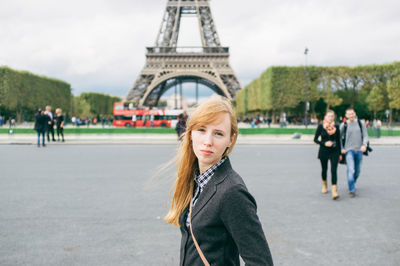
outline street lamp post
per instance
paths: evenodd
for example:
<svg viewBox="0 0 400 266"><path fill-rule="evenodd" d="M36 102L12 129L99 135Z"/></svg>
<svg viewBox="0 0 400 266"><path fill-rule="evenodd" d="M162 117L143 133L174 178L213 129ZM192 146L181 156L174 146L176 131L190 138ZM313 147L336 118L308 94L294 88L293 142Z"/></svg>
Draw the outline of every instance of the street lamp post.
<svg viewBox="0 0 400 266"><path fill-rule="evenodd" d="M309 75L307 67L307 57L309 50L306 46L304 53L305 55L305 106L304 121L306 129L308 126L308 113L309 105L307 92L308 90L308 77Z"/></svg>

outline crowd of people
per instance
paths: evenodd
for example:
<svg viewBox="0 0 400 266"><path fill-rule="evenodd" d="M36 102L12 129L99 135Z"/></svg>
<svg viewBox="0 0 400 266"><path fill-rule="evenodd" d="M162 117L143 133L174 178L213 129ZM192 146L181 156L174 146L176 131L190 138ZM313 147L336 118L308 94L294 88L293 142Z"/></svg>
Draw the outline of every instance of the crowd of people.
<svg viewBox="0 0 400 266"><path fill-rule="evenodd" d="M259 127L262 125L266 125L270 128L273 122L274 122L272 118L270 117L256 116L252 117L248 116L240 120L238 120L238 122L242 122L250 125L252 128ZM281 117L276 117L275 122L281 126L279 127L286 127L289 125L304 125L304 118L291 117L287 117L285 112L283 113ZM317 125L319 121L317 118L312 118L306 123L313 125Z"/></svg>
<svg viewBox="0 0 400 266"><path fill-rule="evenodd" d="M37 146L40 147L46 147L45 136L46 134L48 142L52 141L60 141L65 142L63 130L64 126L64 117L60 108L57 108L54 115L52 111L52 106L46 106L45 110L39 109L38 110L35 116L35 121L34 128L37 133ZM57 140L55 138L54 125L56 125ZM51 134L51 139L50 137Z"/></svg>
<svg viewBox="0 0 400 266"><path fill-rule="evenodd" d="M1 127L6 124L8 123L10 128L12 128L16 127L16 122L15 118L11 117L10 117L7 122L7 119L6 121L4 117L0 115L0 127Z"/></svg>
<svg viewBox="0 0 400 266"><path fill-rule="evenodd" d="M112 118L108 118L104 116L99 116L101 115L94 117L89 116L84 118L81 118L73 116L71 119L71 123L75 126L77 127L84 126L88 127L91 125L95 126L101 123L102 127L109 126L111 126L113 122L113 120Z"/></svg>
<svg viewBox="0 0 400 266"><path fill-rule="evenodd" d="M356 113L353 108L348 108L345 113L345 118L339 127L335 122L335 113L331 109L327 112L322 123L317 128L314 138L314 142L320 146L318 153L318 159L320 160L322 171L321 175L322 181L322 188L321 193L325 194L328 193L328 186L327 177L328 163L330 160L331 172L331 197L335 200L340 197L337 191L337 169L339 163L347 165L347 176L349 195L352 198L356 196L356 188L355 186L361 171L361 167L364 155L368 155L368 152L373 150L369 146L368 134L366 124L364 121L357 119Z"/></svg>

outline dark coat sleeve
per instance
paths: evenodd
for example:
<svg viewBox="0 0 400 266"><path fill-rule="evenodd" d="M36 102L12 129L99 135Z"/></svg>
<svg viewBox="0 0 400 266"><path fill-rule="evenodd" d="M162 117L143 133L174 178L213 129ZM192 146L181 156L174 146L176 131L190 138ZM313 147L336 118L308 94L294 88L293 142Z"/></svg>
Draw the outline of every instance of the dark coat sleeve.
<svg viewBox="0 0 400 266"><path fill-rule="evenodd" d="M338 153L341 154L342 146L341 134L339 126L336 126L336 130L335 135L336 133L336 137L335 139L337 144L336 148Z"/></svg>
<svg viewBox="0 0 400 266"><path fill-rule="evenodd" d="M35 119L34 130L38 131L39 129L39 121L40 123L39 119L39 115L35 115Z"/></svg>
<svg viewBox="0 0 400 266"><path fill-rule="evenodd" d="M314 140L315 143L321 145L322 143L319 139L319 138L321 135L322 130L322 126L323 125L319 124L315 133Z"/></svg>
<svg viewBox="0 0 400 266"><path fill-rule="evenodd" d="M245 264L249 266L254 265L273 265L272 257L259 219L256 212L256 202L244 185L235 185L226 192L223 197L220 212L221 218L226 228L231 235Z"/></svg>

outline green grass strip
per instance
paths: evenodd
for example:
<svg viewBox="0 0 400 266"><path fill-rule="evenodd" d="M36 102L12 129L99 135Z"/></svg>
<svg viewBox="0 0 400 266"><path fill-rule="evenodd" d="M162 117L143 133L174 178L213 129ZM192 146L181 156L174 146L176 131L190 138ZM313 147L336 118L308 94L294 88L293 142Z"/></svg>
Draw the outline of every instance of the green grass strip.
<svg viewBox="0 0 400 266"><path fill-rule="evenodd" d="M64 134L169 134L176 133L174 129L168 128L89 128L82 127L78 128L64 128ZM33 129L19 128L14 129L14 134L37 134ZM9 128L0 128L0 134L6 134L9 132Z"/></svg>

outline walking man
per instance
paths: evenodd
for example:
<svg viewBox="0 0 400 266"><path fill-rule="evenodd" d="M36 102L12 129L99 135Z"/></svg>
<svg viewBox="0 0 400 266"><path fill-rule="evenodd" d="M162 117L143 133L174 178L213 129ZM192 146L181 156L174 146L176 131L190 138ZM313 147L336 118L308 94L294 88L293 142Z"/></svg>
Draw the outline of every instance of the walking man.
<svg viewBox="0 0 400 266"><path fill-rule="evenodd" d="M368 143L368 135L366 127L364 123L356 118L356 114L353 108L348 108L345 113L346 121L340 125L341 138L342 142L342 152L345 156L347 164L347 175L349 190L349 196L353 198L356 196L356 190L355 185L360 174L363 156L363 153L366 152Z"/></svg>

